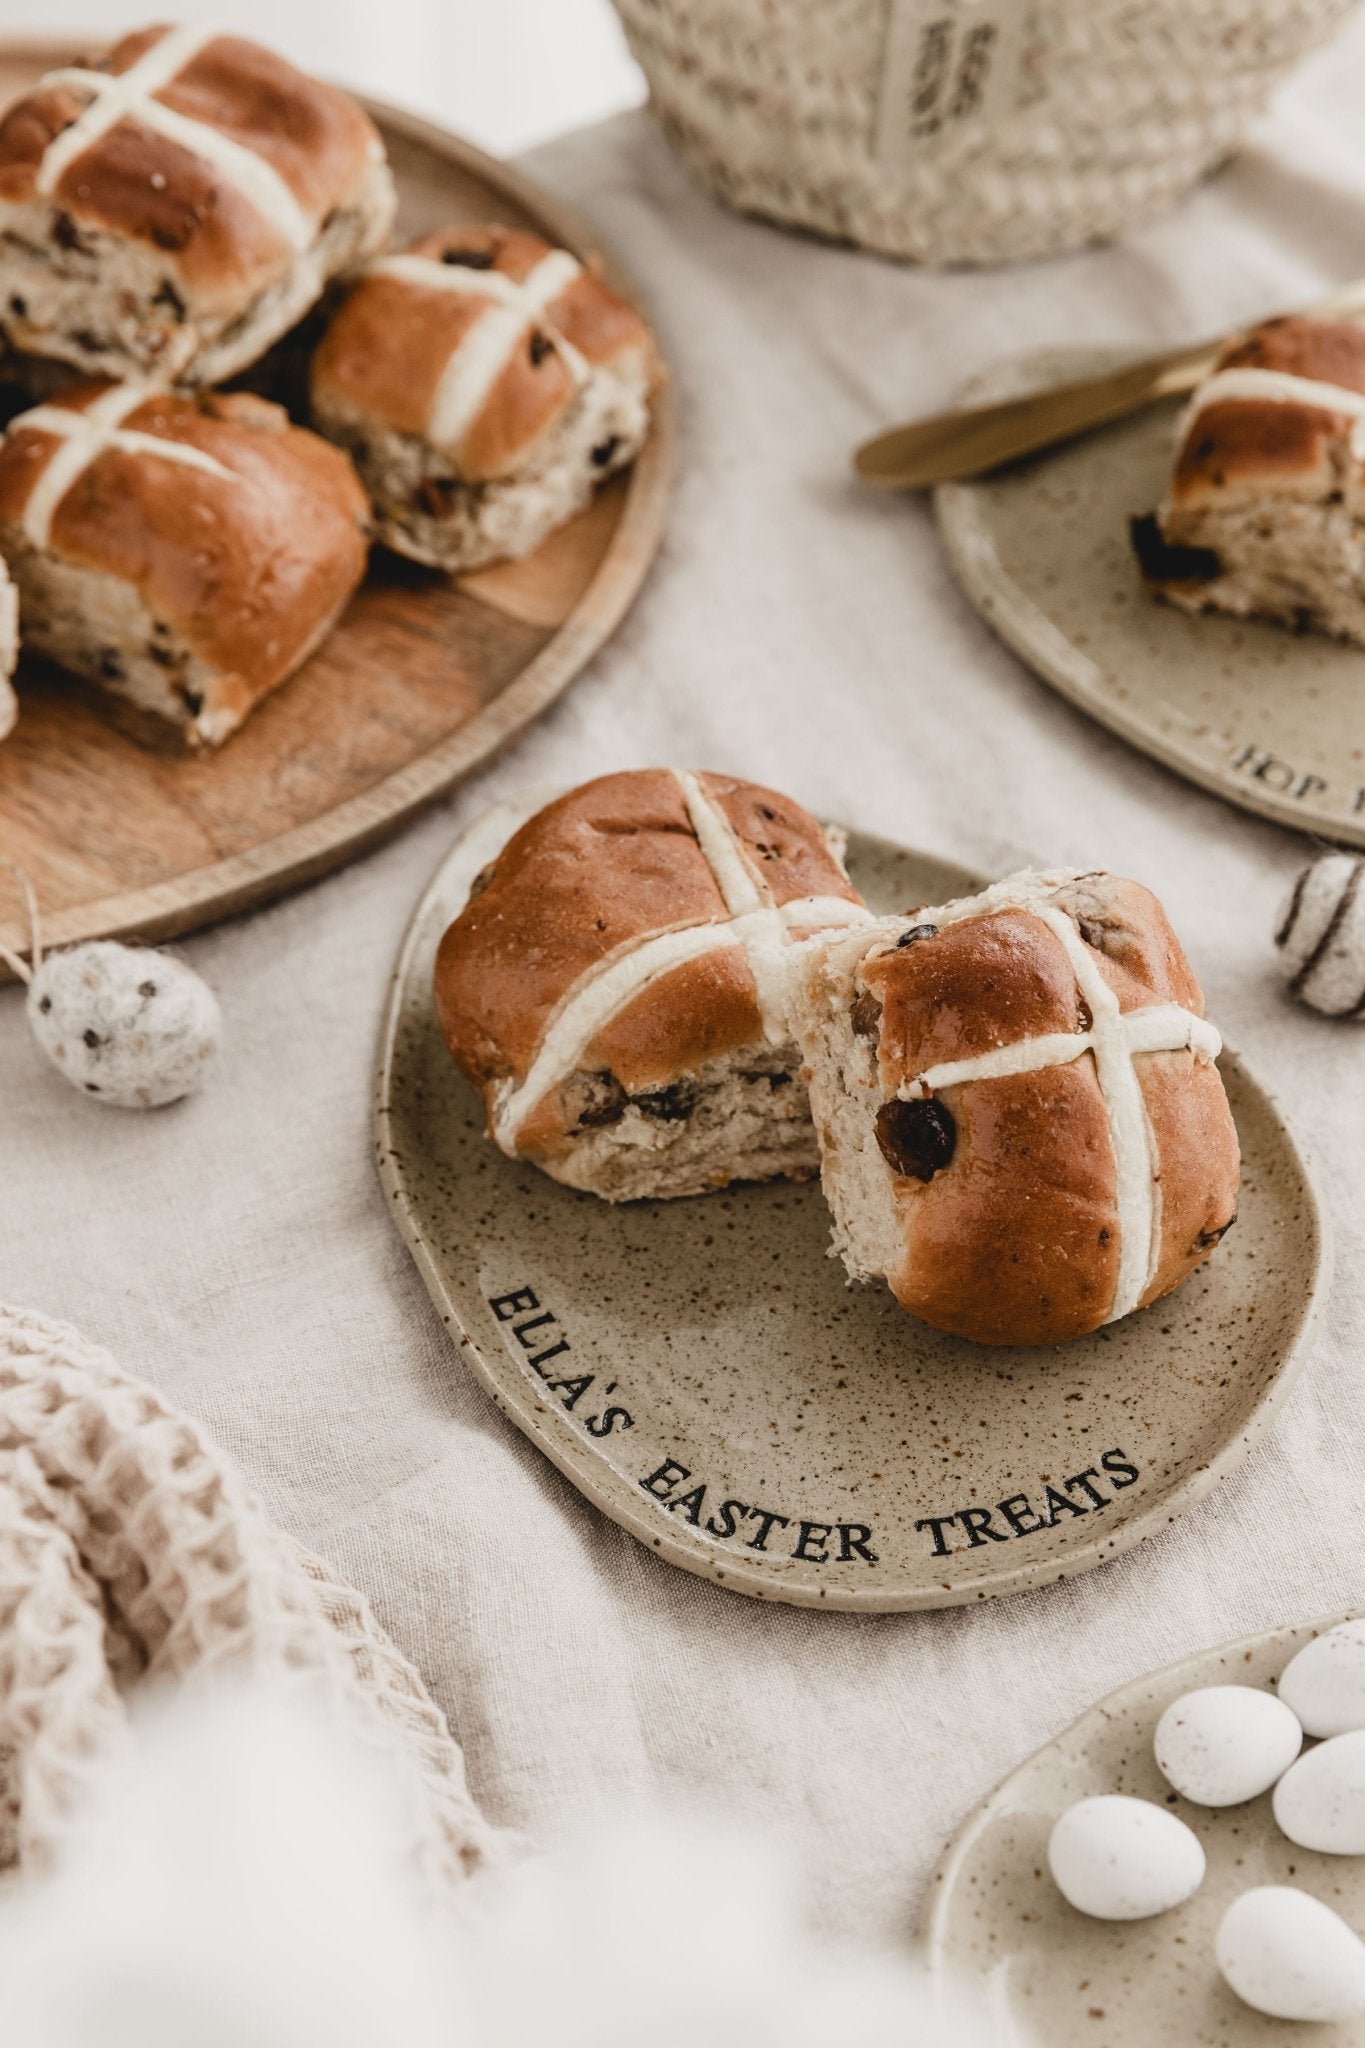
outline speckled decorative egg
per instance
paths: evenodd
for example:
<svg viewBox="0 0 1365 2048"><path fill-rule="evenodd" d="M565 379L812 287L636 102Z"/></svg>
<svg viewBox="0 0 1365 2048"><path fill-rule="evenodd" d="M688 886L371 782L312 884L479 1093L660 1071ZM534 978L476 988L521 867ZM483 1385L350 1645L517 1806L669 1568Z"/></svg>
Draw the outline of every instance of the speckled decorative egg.
<svg viewBox="0 0 1365 2048"><path fill-rule="evenodd" d="M1216 1957L1223 1977L1237 1996L1260 2013L1291 2021L1341 2022L1365 2014L1365 1943L1326 1903L1295 1887L1269 1886L1249 1890L1233 1901L1222 1919L1216 1939Z"/></svg>
<svg viewBox="0 0 1365 2048"><path fill-rule="evenodd" d="M1329 1737L1365 1728L1365 1620L1355 1620L1332 1629L1307 1644L1291 1660L1280 1679L1279 1697L1292 1709L1307 1734L1316 1737Z"/></svg>
<svg viewBox="0 0 1365 2048"><path fill-rule="evenodd" d="M1097 1795L1074 1804L1056 1821L1048 1845L1049 1868L1059 1889L1073 1908L1092 1917L1119 1922L1147 1918L1183 1903L1196 1892L1205 1874L1205 1852L1192 1830L1175 1815L1149 1802L1121 1795Z"/></svg>
<svg viewBox="0 0 1365 2048"><path fill-rule="evenodd" d="M1274 1818L1284 1834L1299 1847L1340 1855L1365 1855L1365 1731L1355 1731L1330 1738L1304 1755L1287 1771L1275 1789L1273 1804Z"/></svg>
<svg viewBox="0 0 1365 2048"><path fill-rule="evenodd" d="M1156 1764L1171 1785L1191 1802L1210 1807L1228 1807L1254 1798L1271 1788L1300 1754L1303 1732L1295 1714L1274 1695L1250 1686L1220 1685L1193 1690L1171 1703L1158 1721L1154 1744Z"/></svg>
<svg viewBox="0 0 1365 2048"><path fill-rule="evenodd" d="M1310 1006L1331 1017L1365 1017L1365 857L1341 853L1323 854L1301 873L1278 921L1275 937L1284 974L1293 993Z"/></svg>
<svg viewBox="0 0 1365 2048"><path fill-rule="evenodd" d="M198 1085L220 1037L220 1014L216 998L199 976L172 955L109 941L94 941L47 954L31 980L26 1005L32 1032L43 1052L71 1083L102 1103L122 1108L158 1107L184 1097Z"/></svg>

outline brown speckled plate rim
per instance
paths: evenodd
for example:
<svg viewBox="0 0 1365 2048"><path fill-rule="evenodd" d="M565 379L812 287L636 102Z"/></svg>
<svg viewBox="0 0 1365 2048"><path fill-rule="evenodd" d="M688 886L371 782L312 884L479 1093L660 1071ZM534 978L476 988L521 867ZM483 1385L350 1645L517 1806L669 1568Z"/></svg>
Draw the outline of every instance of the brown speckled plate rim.
<svg viewBox="0 0 1365 2048"><path fill-rule="evenodd" d="M961 1982L962 1973L949 1961L953 1917L960 1903L955 1887L979 1838L1003 1808L1008 1808L1015 1789L1051 1755L1083 1753L1092 1735L1112 1729L1115 1721L1147 1707L1152 1693L1161 1694L1178 1684L1182 1690L1218 1682L1207 1675L1210 1669L1284 1643L1287 1653L1346 1621L1361 1618L1365 1610L1355 1607L1299 1623L1288 1623L1224 1641L1135 1676L1092 1703L1060 1731L1028 1755L972 1809L950 1839L934 1871L920 1918L919 1941L930 1969L947 1981ZM1303 2040L1312 2038L1312 2024L1304 2023Z"/></svg>
<svg viewBox="0 0 1365 2048"><path fill-rule="evenodd" d="M995 527L982 502L976 479L940 484L933 493L936 523L952 572L971 603L996 634L1036 675L1095 721L1178 775L1239 809L1336 844L1365 847L1365 823L1313 811L1264 784L1251 781L1184 746L1145 715L1129 708L1103 681L1105 672L1057 626L1035 599L1006 571L997 552ZM1132 350L1094 346L1041 347L997 362L971 380L960 393L959 404L985 404L1077 377L1096 375L1134 360ZM1281 629L1252 621L1257 630L1280 633ZM1008 469L981 480L992 483ZM1032 461L1046 463L1046 452Z"/></svg>
<svg viewBox="0 0 1365 2048"><path fill-rule="evenodd" d="M970 1581L941 1581L912 1588L828 1589L772 1578L728 1553L717 1562L660 1526L657 1516L616 1487L608 1467L553 1411L540 1407L533 1387L508 1374L501 1354L490 1360L464 1326L457 1300L426 1240L398 1153L388 1107L406 993L448 867L456 860L474 817L440 860L407 924L389 984L378 1049L374 1122L378 1173L387 1207L441 1317L444 1328L489 1397L594 1507L666 1561L732 1591L761 1600L846 1612L912 1612L966 1605L1047 1585L1097 1567L1167 1527L1245 1459L1278 1412L1301 1367L1333 1268L1332 1238L1308 1162L1274 1098L1225 1038L1221 1065L1230 1065L1268 1108L1302 1182L1315 1261L1279 1364L1253 1409L1217 1453L1106 1533L1060 1558L1020 1564ZM914 855L949 866L944 856L929 855L878 835L849 831L875 855ZM980 880L961 868L966 888L981 887ZM538 791L538 800L549 801L554 791Z"/></svg>

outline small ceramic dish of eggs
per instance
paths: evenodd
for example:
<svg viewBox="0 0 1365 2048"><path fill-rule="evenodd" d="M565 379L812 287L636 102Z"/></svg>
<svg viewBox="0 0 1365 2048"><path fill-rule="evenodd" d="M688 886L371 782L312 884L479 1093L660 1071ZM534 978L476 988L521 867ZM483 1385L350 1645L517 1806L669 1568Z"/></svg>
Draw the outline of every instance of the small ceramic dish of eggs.
<svg viewBox="0 0 1365 2048"><path fill-rule="evenodd" d="M925 1937L934 1969L982 1989L1004 2046L1123 2048L1149 2043L1181 2048L1231 2048L1240 2043L1365 2043L1365 1618L1353 1617L1232 1644L1141 1680L1101 1702L1004 1782L963 1827L936 1874Z"/></svg>

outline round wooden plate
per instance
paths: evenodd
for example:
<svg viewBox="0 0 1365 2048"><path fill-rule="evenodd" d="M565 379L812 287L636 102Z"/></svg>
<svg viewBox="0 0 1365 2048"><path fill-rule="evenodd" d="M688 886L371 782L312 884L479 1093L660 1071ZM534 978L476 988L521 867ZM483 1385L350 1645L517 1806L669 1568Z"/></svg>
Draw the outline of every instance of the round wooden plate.
<svg viewBox="0 0 1365 2048"><path fill-rule="evenodd" d="M1064 696L1148 754L1239 807L1332 840L1365 847L1365 652L1314 633L1296 636L1270 624L1185 615L1155 600L1141 585L1128 534L1129 519L1154 510L1167 487L1178 406L1160 405L982 480L941 486L935 496L939 525L952 565L969 597L1003 639ZM1124 358L1115 350L1051 349L998 365L963 393L966 402L981 402L1111 367Z"/></svg>
<svg viewBox="0 0 1365 2048"><path fill-rule="evenodd" d="M884 1286L850 1289L829 1251L829 1221L817 1185L741 1186L696 1199L611 1206L504 1158L484 1136L481 1104L449 1060L432 1013L433 950L476 873L518 820L506 806L455 846L421 900L400 952L382 1039L377 1102L378 1165L391 1208L454 1342L494 1400L601 1511L673 1563L751 1596L864 1611L937 1607L1011 1592L1085 1570L1163 1527L1248 1453L1290 1382L1326 1263L1323 1228L1307 1172L1274 1105L1232 1052L1221 1061L1245 1153L1240 1221L1211 1259L1174 1297L1093 1337L1050 1350L985 1349L932 1331L905 1315ZM959 867L857 833L850 840L850 872L874 908L932 903L979 885Z"/></svg>
<svg viewBox="0 0 1365 2048"><path fill-rule="evenodd" d="M604 488L587 511L528 558L450 581L377 549L365 584L325 646L215 755L198 759L150 751L113 726L98 699L42 663L20 666L20 723L0 749L0 850L32 876L52 943L107 936L167 937L265 901L363 852L510 740L567 686L614 627L636 594L660 540L674 437L667 384L656 397L650 439L633 469ZM434 126L368 102L383 132L400 193L400 238L455 220L524 224L581 254L601 251L585 226L529 179ZM54 64L73 61L85 45L0 43L0 104ZM28 941L4 899L0 940L19 951ZM629 297L631 284L608 256L604 274Z"/></svg>
<svg viewBox="0 0 1365 2048"><path fill-rule="evenodd" d="M1103 1699L1001 1783L958 1831L935 1875L926 1912L925 1937L931 1968L944 1980L984 1994L1000 2048L1045 2042L1052 2048L1151 2048L1156 2042L1186 2048L1285 2048L1288 2040L1311 2039L1315 2048L1360 2048L1360 2024L1300 2027L1262 2017L1243 2005L1224 1984L1213 1960L1215 1931L1231 1899L1252 1886L1293 1884L1321 1898L1357 1928L1365 1924L1365 1859L1307 1852L1289 1843L1274 1824L1269 1795L1235 1808L1204 1809L1173 1795L1151 1757L1156 1722L1169 1702L1195 1687L1233 1683L1272 1688L1296 1649L1349 1616L1336 1616L1235 1641L1134 1681ZM1169 1806L1200 1836L1208 1859L1206 1881L1187 1905L1154 1919L1123 1924L1094 1921L1066 1905L1046 1872L1045 1849L1051 1826L1077 1798L1118 1791Z"/></svg>

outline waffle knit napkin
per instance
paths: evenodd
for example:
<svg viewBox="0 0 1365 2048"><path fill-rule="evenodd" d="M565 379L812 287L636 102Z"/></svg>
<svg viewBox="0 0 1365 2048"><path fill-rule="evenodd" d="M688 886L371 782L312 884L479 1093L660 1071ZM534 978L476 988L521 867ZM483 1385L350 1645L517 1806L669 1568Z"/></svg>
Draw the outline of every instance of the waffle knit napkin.
<svg viewBox="0 0 1365 2048"><path fill-rule="evenodd" d="M399 1764L414 1859L434 1890L441 1891L481 1862L492 1839L467 1791L462 1753L418 1675L381 1632L365 1601L270 1522L234 1468L205 1432L71 1328L36 1313L0 1306L0 1867L42 1865L78 1820L87 1796L127 1743L130 1695L147 1683L184 1684L228 1667L307 1686L354 1736Z"/></svg>

